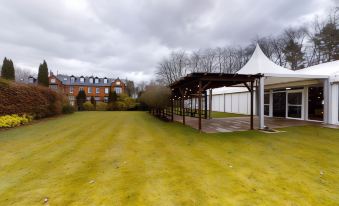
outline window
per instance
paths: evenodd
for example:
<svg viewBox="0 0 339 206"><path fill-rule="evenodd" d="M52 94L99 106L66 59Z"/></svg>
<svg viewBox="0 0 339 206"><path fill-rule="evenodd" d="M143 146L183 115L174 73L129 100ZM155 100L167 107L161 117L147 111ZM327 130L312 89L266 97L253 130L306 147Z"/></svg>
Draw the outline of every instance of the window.
<svg viewBox="0 0 339 206"><path fill-rule="evenodd" d="M108 83L108 79L106 77L104 80L105 85L106 84Z"/></svg>
<svg viewBox="0 0 339 206"><path fill-rule="evenodd" d="M29 83L34 83L34 79L32 77L30 78L29 79Z"/></svg>
<svg viewBox="0 0 339 206"><path fill-rule="evenodd" d="M70 79L71 83L74 83L75 81L75 77L71 77Z"/></svg>
<svg viewBox="0 0 339 206"><path fill-rule="evenodd" d="M70 93L73 93L74 89L73 86L70 86L69 89Z"/></svg>
<svg viewBox="0 0 339 206"><path fill-rule="evenodd" d="M100 101L100 97L95 97L95 101Z"/></svg>
<svg viewBox="0 0 339 206"><path fill-rule="evenodd" d="M79 87L79 91L84 91L84 87Z"/></svg>
<svg viewBox="0 0 339 206"><path fill-rule="evenodd" d="M90 101L91 97L86 97L87 101Z"/></svg>
<svg viewBox="0 0 339 206"><path fill-rule="evenodd" d="M118 86L120 86L121 82L120 84L120 81L117 81L116 84Z"/></svg>
<svg viewBox="0 0 339 206"><path fill-rule="evenodd" d="M88 93L92 93L92 87L88 87Z"/></svg>
<svg viewBox="0 0 339 206"><path fill-rule="evenodd" d="M100 92L100 88L97 87L96 89L96 93L99 94Z"/></svg>
<svg viewBox="0 0 339 206"><path fill-rule="evenodd" d="M108 97L104 97L104 102L107 103L109 98Z"/></svg>
<svg viewBox="0 0 339 206"><path fill-rule="evenodd" d="M51 81L51 83L56 83L56 79L54 78L52 78Z"/></svg>
<svg viewBox="0 0 339 206"><path fill-rule="evenodd" d="M269 93L265 93L264 96L264 115L269 116L270 104L270 95Z"/></svg>
<svg viewBox="0 0 339 206"><path fill-rule="evenodd" d="M93 84L91 83L93 83L93 78L89 78L89 83Z"/></svg>
<svg viewBox="0 0 339 206"><path fill-rule="evenodd" d="M69 101L74 101L75 99L75 97L73 96L68 96Z"/></svg>
<svg viewBox="0 0 339 206"><path fill-rule="evenodd" d="M109 88L105 88L105 94L109 94Z"/></svg>
<svg viewBox="0 0 339 206"><path fill-rule="evenodd" d="M57 85L50 85L50 88L53 90L57 90Z"/></svg>
<svg viewBox="0 0 339 206"><path fill-rule="evenodd" d="M85 81L84 77L81 77L80 79L80 83L84 83Z"/></svg>
<svg viewBox="0 0 339 206"><path fill-rule="evenodd" d="M63 80L66 81L67 81L67 77L64 77Z"/></svg>
<svg viewBox="0 0 339 206"><path fill-rule="evenodd" d="M95 84L98 84L99 83L99 79L97 77L95 80Z"/></svg>
<svg viewBox="0 0 339 206"><path fill-rule="evenodd" d="M298 119L302 118L302 105L303 107L302 101L303 95L302 91L298 91L296 90L294 91L289 91L287 94L287 103L288 105L287 110L288 117L293 118L298 118Z"/></svg>
<svg viewBox="0 0 339 206"><path fill-rule="evenodd" d="M116 94L121 94L122 92L122 91L121 87L116 87L115 90Z"/></svg>

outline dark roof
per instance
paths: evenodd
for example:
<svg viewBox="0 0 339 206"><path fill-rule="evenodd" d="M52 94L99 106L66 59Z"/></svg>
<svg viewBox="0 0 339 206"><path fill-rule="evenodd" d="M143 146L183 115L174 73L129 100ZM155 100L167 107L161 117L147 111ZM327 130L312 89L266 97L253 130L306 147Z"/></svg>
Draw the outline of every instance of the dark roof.
<svg viewBox="0 0 339 206"><path fill-rule="evenodd" d="M68 85L73 85L82 86L80 85L87 86L110 86L115 80L116 79L110 78L105 78L107 77L101 78L90 76L86 77L82 76L78 77L73 75L64 75L60 74L55 76L63 83L61 84ZM71 83L70 78L72 77L76 78L75 79L74 83ZM80 78L84 78L84 83L80 82ZM99 79L99 83L95 83L95 80L96 78ZM93 78L93 83L90 83L89 80L91 78ZM107 79L107 83L104 83L104 79Z"/></svg>
<svg viewBox="0 0 339 206"><path fill-rule="evenodd" d="M181 96L182 92L187 96L194 95L198 93L199 87L199 82L201 82L202 90L203 91L216 88L232 86L242 84L253 81L261 77L261 75L255 75L235 74L213 73L191 73L175 82L170 85L170 87L172 90L172 95L177 97Z"/></svg>

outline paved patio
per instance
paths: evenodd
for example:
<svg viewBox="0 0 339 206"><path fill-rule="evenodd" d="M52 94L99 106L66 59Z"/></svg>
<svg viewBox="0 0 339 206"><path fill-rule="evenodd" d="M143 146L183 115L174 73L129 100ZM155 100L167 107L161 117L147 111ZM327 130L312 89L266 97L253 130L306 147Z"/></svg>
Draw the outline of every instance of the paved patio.
<svg viewBox="0 0 339 206"><path fill-rule="evenodd" d="M202 119L202 131L207 133L228 132L241 131L245 131L250 129L250 116L245 116L243 117L236 117L222 118L206 119ZM287 127L292 126L316 125L322 125L322 122L316 122L297 120L290 119L280 118L265 117L265 125L272 129ZM195 118L186 116L185 119L186 125L190 126L198 130L198 118ZM254 128L256 129L259 127L258 122L258 118L256 115L254 118ZM174 120L182 123L182 116L175 115Z"/></svg>

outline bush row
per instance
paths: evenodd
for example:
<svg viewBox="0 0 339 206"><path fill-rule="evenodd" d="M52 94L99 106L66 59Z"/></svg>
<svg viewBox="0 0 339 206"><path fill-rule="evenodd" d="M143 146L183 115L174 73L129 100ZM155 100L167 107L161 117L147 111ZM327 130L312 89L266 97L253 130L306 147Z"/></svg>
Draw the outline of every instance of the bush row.
<svg viewBox="0 0 339 206"><path fill-rule="evenodd" d="M11 115L0 116L0 128L6 128L15 127L21 125L22 125L31 121L32 121L33 118L31 116L25 115L20 116L15 114Z"/></svg>
<svg viewBox="0 0 339 206"><path fill-rule="evenodd" d="M87 101L82 105L84 110L87 111L120 111L133 110L137 110L137 104L135 100L135 99L129 97L125 94L120 94L114 102L107 103L101 102L94 102L94 105L91 101Z"/></svg>
<svg viewBox="0 0 339 206"><path fill-rule="evenodd" d="M0 116L3 115L19 114L20 115L27 114L31 115L35 118L41 118L61 114L63 110L63 105L67 104L67 99L63 95L53 91L46 87L22 84L19 84L12 82L7 81L0 78Z"/></svg>

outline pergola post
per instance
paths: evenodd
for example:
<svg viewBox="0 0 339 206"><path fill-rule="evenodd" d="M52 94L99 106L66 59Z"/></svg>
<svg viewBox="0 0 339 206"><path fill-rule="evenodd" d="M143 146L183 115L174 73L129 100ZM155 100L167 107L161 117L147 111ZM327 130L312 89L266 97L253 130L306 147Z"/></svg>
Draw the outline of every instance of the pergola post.
<svg viewBox="0 0 339 206"><path fill-rule="evenodd" d="M213 118L212 117L212 89L210 89L209 92L209 119Z"/></svg>
<svg viewBox="0 0 339 206"><path fill-rule="evenodd" d="M251 103L250 108L250 129L252 130L254 129L253 122L253 117L254 113L253 115L254 106L253 103L254 105L254 101L253 86L254 82L252 81L251 80L250 89L250 105Z"/></svg>
<svg viewBox="0 0 339 206"><path fill-rule="evenodd" d="M182 98L181 103L182 113L183 121L183 125L185 125L185 109L184 100L185 96L184 98L184 94L182 91L181 98Z"/></svg>
<svg viewBox="0 0 339 206"><path fill-rule="evenodd" d="M193 99L194 98L190 97L190 115L192 118L193 114L192 116L193 112Z"/></svg>
<svg viewBox="0 0 339 206"><path fill-rule="evenodd" d="M258 105L259 111L259 129L264 129L265 126L264 121L264 78L266 77L260 77L259 84L259 107Z"/></svg>
<svg viewBox="0 0 339 206"><path fill-rule="evenodd" d="M173 123L174 119L174 99L171 99L171 120Z"/></svg>
<svg viewBox="0 0 339 206"><path fill-rule="evenodd" d="M202 97L202 83L203 82L199 81L198 97L198 119L199 117L198 124L198 128L200 132L202 128L201 125L201 119L202 113L201 115L202 105L202 101L201 103Z"/></svg>
<svg viewBox="0 0 339 206"><path fill-rule="evenodd" d="M207 92L205 89L204 94L204 112L205 110L204 114L204 118L207 119L208 115L207 113L208 107L207 103L208 99L207 96Z"/></svg>

